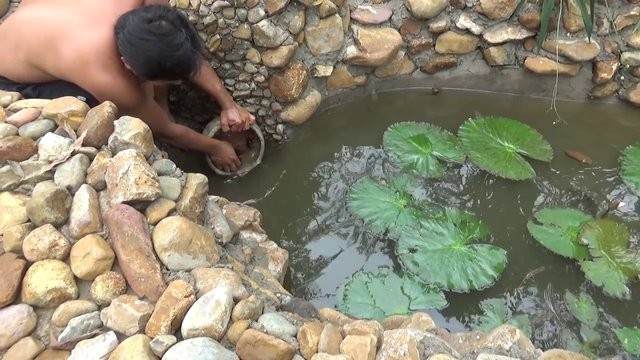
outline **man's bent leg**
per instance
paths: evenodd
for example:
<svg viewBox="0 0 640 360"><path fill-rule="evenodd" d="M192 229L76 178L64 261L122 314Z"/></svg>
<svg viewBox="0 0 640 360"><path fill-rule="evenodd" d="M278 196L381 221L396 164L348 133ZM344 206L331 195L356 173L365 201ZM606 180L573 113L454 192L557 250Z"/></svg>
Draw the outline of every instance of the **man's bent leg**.
<svg viewBox="0 0 640 360"><path fill-rule="evenodd" d="M98 101L91 93L72 83L60 80L42 83L35 83L27 84L15 82L0 75L0 90L17 92L21 93L23 97L27 99L32 98L49 99L53 99L65 96L73 96L85 102L91 107L99 105Z"/></svg>

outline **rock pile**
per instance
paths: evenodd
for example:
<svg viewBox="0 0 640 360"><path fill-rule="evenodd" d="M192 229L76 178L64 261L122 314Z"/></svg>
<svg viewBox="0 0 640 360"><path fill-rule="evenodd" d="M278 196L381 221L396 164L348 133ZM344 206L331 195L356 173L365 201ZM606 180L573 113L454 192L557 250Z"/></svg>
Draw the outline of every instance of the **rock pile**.
<svg viewBox="0 0 640 360"><path fill-rule="evenodd" d="M5 360L28 359L126 359L305 360L476 359L551 359L556 358L581 359L581 355L555 350L542 353L518 329L506 325L489 332L452 334L437 328L426 313L392 317L380 322L352 319L330 308L316 310L310 303L291 297L282 285L288 266L288 253L268 238L261 226L262 216L256 209L209 194L208 178L201 174L183 172L157 149L147 124L136 118L118 115L118 109L108 101L92 109L76 98L66 97L53 100L21 99L20 94L0 92L0 275L0 357Z"/></svg>

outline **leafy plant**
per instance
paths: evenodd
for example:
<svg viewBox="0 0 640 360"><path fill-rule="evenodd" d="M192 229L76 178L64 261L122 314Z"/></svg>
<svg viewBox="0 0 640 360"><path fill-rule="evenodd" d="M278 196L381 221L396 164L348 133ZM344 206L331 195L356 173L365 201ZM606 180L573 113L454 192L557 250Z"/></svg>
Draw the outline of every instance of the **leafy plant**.
<svg viewBox="0 0 640 360"><path fill-rule="evenodd" d="M593 300L589 295L582 291L576 296L568 290L565 293L565 299L571 314L582 323L590 328L594 328L596 326L598 319L598 309Z"/></svg>
<svg viewBox="0 0 640 360"><path fill-rule="evenodd" d="M623 152L621 158L621 165L620 174L623 181L630 189L638 195L640 195L640 143L628 146Z"/></svg>
<svg viewBox="0 0 640 360"><path fill-rule="evenodd" d="M513 316L511 312L507 307L505 299L495 298L491 298L482 301L479 305L484 315L477 317L475 328L484 331L490 331L499 326L506 324L514 326L518 328L525 333L528 337L531 336L531 325L528 315L524 314Z"/></svg>
<svg viewBox="0 0 640 360"><path fill-rule="evenodd" d="M630 279L640 273L639 264L637 257L628 253L629 231L625 225L610 219L598 219L584 225L580 236L582 241L588 244L592 260L582 262L581 267L587 278L597 286L601 286L606 294L623 299L630 299L630 291L626 284Z"/></svg>
<svg viewBox="0 0 640 360"><path fill-rule="evenodd" d="M537 224L530 220L527 224L527 228L530 233L538 242L549 250L559 255L578 260L585 260L589 255L588 248L578 242L578 235L583 224L593 219L592 217L578 210L569 208L546 208L539 211L534 214L535 219L541 224Z"/></svg>
<svg viewBox="0 0 640 360"><path fill-rule="evenodd" d="M386 130L383 136L383 145L386 152L390 154L394 162L403 168L410 169L420 176L428 178L435 177L440 177L444 175L445 167L439 160L457 163L464 163L465 156L455 135L430 123L401 122L392 125Z"/></svg>
<svg viewBox="0 0 640 360"><path fill-rule="evenodd" d="M356 317L377 320L381 320L390 315L405 315L417 310L436 309L441 309L447 306L447 302L443 293L438 289L421 284L408 275L399 276L389 268L383 268L375 272L369 272L361 271L354 274L350 281L343 285L339 290L339 309L345 313Z"/></svg>
<svg viewBox="0 0 640 360"><path fill-rule="evenodd" d="M614 329L616 336L622 345L625 350L634 355L640 355L640 329L634 327L634 328L623 327L623 328Z"/></svg>
<svg viewBox="0 0 640 360"><path fill-rule="evenodd" d="M366 177L361 179L354 185L349 194L348 206L351 212L356 216L362 219L374 232L383 232L389 229L398 229L399 227L415 225L422 216L421 209L407 189L415 186L414 181L411 177L405 176L400 176L390 180L387 184L383 184L370 177Z"/></svg>
<svg viewBox="0 0 640 360"><path fill-rule="evenodd" d="M523 180L532 178L536 175L534 170L522 155L541 161L550 162L553 156L553 151L549 143L534 129L518 121L509 118L489 116L469 119L461 125L458 134L466 154L475 165L488 172L501 177L514 180Z"/></svg>
<svg viewBox="0 0 640 360"><path fill-rule="evenodd" d="M477 241L489 235L489 229L476 217L456 209L446 209L441 215L420 221L419 229L405 228L401 232L396 248L396 254L404 268L425 283L435 285L443 289L460 292L486 288L495 282L505 268L507 262L506 251L499 247L487 244L473 244Z"/></svg>

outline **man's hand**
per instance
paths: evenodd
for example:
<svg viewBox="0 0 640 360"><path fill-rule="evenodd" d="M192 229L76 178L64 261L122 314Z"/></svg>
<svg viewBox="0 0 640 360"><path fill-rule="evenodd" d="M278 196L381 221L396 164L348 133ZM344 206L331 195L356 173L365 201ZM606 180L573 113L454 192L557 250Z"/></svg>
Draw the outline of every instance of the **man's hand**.
<svg viewBox="0 0 640 360"><path fill-rule="evenodd" d="M255 116L251 115L247 110L240 106L234 103L234 105L226 109L222 110L221 115L221 127L224 133L230 130L235 132L239 131L248 130L255 121Z"/></svg>
<svg viewBox="0 0 640 360"><path fill-rule="evenodd" d="M212 152L208 154L209 157L216 167L227 172L234 172L238 170L241 165L241 162L231 144L227 142L223 141L216 141L216 144Z"/></svg>

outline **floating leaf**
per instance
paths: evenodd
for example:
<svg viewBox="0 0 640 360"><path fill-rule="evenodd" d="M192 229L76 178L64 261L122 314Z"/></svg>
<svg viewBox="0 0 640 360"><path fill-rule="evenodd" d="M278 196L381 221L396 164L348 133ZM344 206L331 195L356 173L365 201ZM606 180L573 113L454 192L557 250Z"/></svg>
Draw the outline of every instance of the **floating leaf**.
<svg viewBox="0 0 640 360"><path fill-rule="evenodd" d="M364 178L360 180L353 186L349 195L349 200L348 205L351 212L355 215L360 218L376 232L382 232L390 228L398 229L400 227L413 225L417 224L421 216L421 212L414 199L407 189L415 186L410 177L404 176L392 178L388 185L384 185L369 177Z"/></svg>
<svg viewBox="0 0 640 360"><path fill-rule="evenodd" d="M545 208L535 213L534 216L541 225L539 225L530 220L526 225L531 235L542 245L551 251L559 255L579 260L584 260L589 256L588 248L578 242L578 238L581 226L594 218L576 209L564 208Z"/></svg>
<svg viewBox="0 0 640 360"><path fill-rule="evenodd" d="M625 350L634 355L640 355L640 329L633 327L635 328L622 327L624 328L620 328L614 329L615 334Z"/></svg>
<svg viewBox="0 0 640 360"><path fill-rule="evenodd" d="M413 169L419 176L428 177L440 177L444 174L445 166L438 160L460 163L464 162L465 156L456 137L447 131L429 123L402 122L391 125L385 132L383 136L383 145L385 150L400 167Z"/></svg>
<svg viewBox="0 0 640 360"><path fill-rule="evenodd" d="M553 158L553 152L551 146L536 130L516 120L500 117L482 117L465 121L460 128L458 134L465 150L471 161L480 168L495 175L514 180L522 180L531 178L535 176L535 171L522 155L538 160L548 162Z"/></svg>
<svg viewBox="0 0 640 360"><path fill-rule="evenodd" d="M571 314L582 323L593 329L596 325L598 320L598 309L593 300L589 295L582 291L580 293L577 297L574 294L567 290L565 293L565 299Z"/></svg>
<svg viewBox="0 0 640 360"><path fill-rule="evenodd" d="M345 313L360 318L381 320L390 315L405 315L417 310L436 309L441 309L447 306L447 301L442 292L435 288L426 286L416 281L408 275L401 277L387 267L375 272L368 272L360 271L353 275L350 281L346 283L340 288L338 296L339 300L338 308Z"/></svg>
<svg viewBox="0 0 640 360"><path fill-rule="evenodd" d="M531 324L528 316L523 314L511 317L511 315L507 307L504 299L496 298L490 298L482 301L479 306L484 314L478 318L477 329L488 332L501 325L508 324L515 326L524 332L527 336L531 336Z"/></svg>
<svg viewBox="0 0 640 360"><path fill-rule="evenodd" d="M592 349L598 346L601 342L601 337L599 333L593 328L588 326L583 322L580 327L580 335L583 341L584 347L590 348Z"/></svg>
<svg viewBox="0 0 640 360"><path fill-rule="evenodd" d="M626 148L623 152L621 158L621 165L620 174L623 181L629 188L637 194L640 195L640 143L637 143Z"/></svg>
<svg viewBox="0 0 640 360"><path fill-rule="evenodd" d="M629 231L625 225L610 219L597 219L584 225L580 236L583 242L588 244L593 260L581 262L581 267L587 278L597 286L601 286L606 294L623 299L630 299L630 291L627 285L628 280L639 273L637 257L628 253Z"/></svg>
<svg viewBox="0 0 640 360"><path fill-rule="evenodd" d="M418 229L403 229L400 234L400 238L396 247L396 251L399 261L409 272L414 274L425 283L432 284L444 289L461 292L486 288L495 282L505 268L507 262L506 251L499 247L487 244L471 244L483 238L489 234L488 228L476 217L456 209L447 209L442 216L422 220Z"/></svg>

